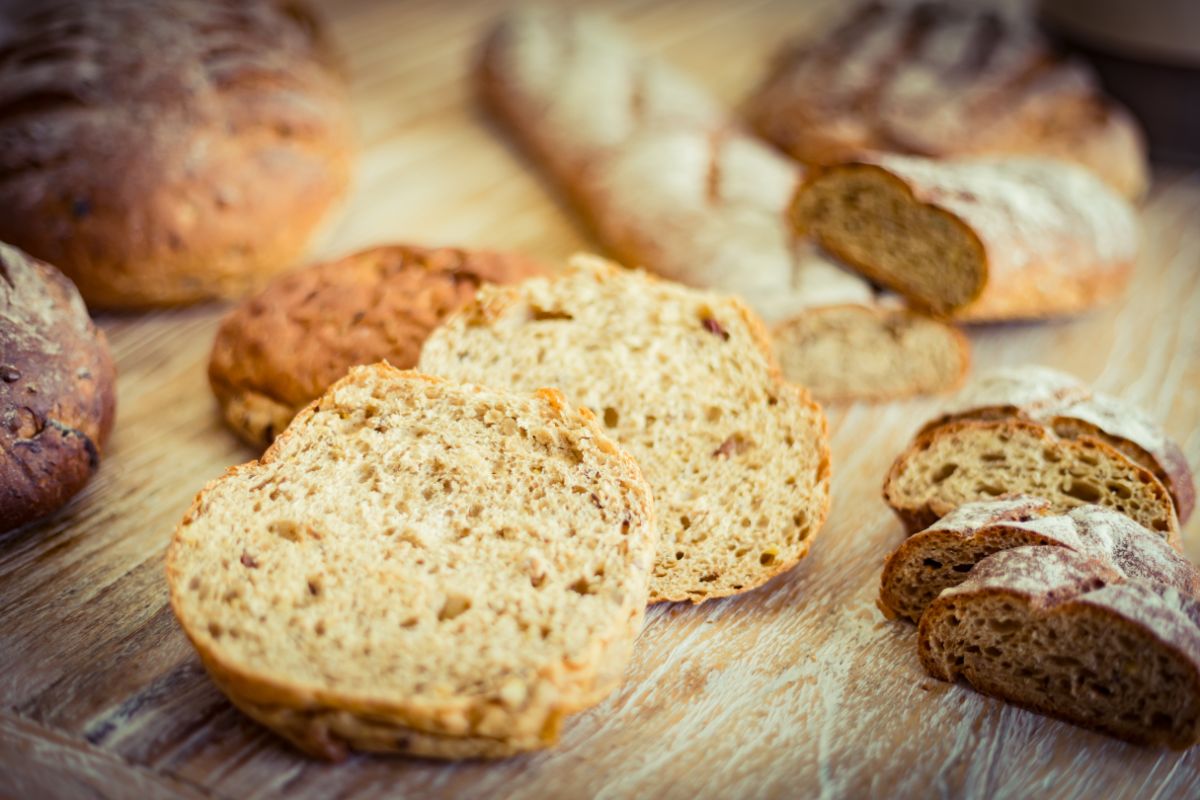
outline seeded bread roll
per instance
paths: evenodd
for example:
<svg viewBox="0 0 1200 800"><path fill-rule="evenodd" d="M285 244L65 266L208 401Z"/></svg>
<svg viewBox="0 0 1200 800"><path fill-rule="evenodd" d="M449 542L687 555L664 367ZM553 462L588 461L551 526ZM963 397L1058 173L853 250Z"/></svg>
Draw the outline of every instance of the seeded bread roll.
<svg viewBox="0 0 1200 800"><path fill-rule="evenodd" d="M75 282L89 306L115 308L157 306L239 295L296 261L320 220L346 187L349 171L348 113L342 84L331 67L328 48L314 19L298 0L45 0L0 8L0 205L0 237L58 266Z"/></svg>
<svg viewBox="0 0 1200 800"><path fill-rule="evenodd" d="M748 119L763 136L801 161L813 165L830 165L879 151L939 157L998 154L1030 154L1072 161L1090 170L1124 196L1142 195L1149 179L1145 146L1138 125L1126 110L1104 96L1091 69L1054 51L1026 14L1006 13L990 4L878 1L860 4L828 27L784 48L748 104Z"/></svg>
<svg viewBox="0 0 1200 800"><path fill-rule="evenodd" d="M298 412L354 366L385 360L402 370L415 366L424 339L435 326L472 297L480 283L509 283L543 272L535 263L521 256L482 251L397 245L377 247L281 276L254 297L243 302L226 316L216 336L209 364L209 379L227 424L247 443L264 449Z"/></svg>
<svg viewBox="0 0 1200 800"><path fill-rule="evenodd" d="M604 245L626 263L646 268L674 281L741 296L772 325L787 377L827 399L883 398L949 389L958 384L967 368L967 342L955 329L904 310L880 305L870 284L839 266L807 242L796 242L786 219L786 209L802 174L797 166L738 129L723 108L700 87L667 64L646 55L603 18L555 10L529 10L505 16L485 41L480 74L482 97L580 211ZM866 343L875 349L868 355L859 348Z"/></svg>
<svg viewBox="0 0 1200 800"><path fill-rule="evenodd" d="M0 242L0 452L0 534L57 510L79 491L97 469L113 423L115 411L115 369L104 334L91 321L75 287L57 269Z"/></svg>
<svg viewBox="0 0 1200 800"><path fill-rule="evenodd" d="M1065 162L1023 157L1002 157L939 161L909 156L881 155L870 159L817 170L808 175L791 208L792 220L802 234L812 236L825 248L872 279L902 295L917 308L970 321L1027 319L1076 314L1111 300L1124 290L1137 252L1137 226L1134 211L1126 201L1085 170Z"/></svg>
<svg viewBox="0 0 1200 800"><path fill-rule="evenodd" d="M636 464L601 431L591 414L568 406L559 392L542 389L529 398L445 381L380 365L356 368L300 414L258 461L233 468L202 491L175 533L166 561L173 610L215 682L239 708L315 756L337 760L353 748L443 758L496 757L551 745L565 716L595 704L619 683L641 625L656 538L651 493Z"/></svg>
<svg viewBox="0 0 1200 800"><path fill-rule="evenodd" d="M511 287L484 286L474 301L432 333L421 352L420 370L456 379L518 390L551 385L594 412L614 438L637 460L653 489L661 535L651 586L651 601L702 601L751 589L797 564L827 517L829 501L829 458L825 416L803 389L783 382L759 320L738 300L669 283L590 257L576 256L559 278L530 280Z"/></svg>
<svg viewBox="0 0 1200 800"><path fill-rule="evenodd" d="M918 622L926 607L945 589L966 580L978 562L998 551L1033 545L1065 547L1106 564L1131 577L1155 581L1200 597L1200 572L1164 540L1122 514L1099 506L1084 505L1060 515L1053 514L1049 500L1028 496L964 504L923 531L908 538L887 558L881 578L880 605L889 614Z"/></svg>
<svg viewBox="0 0 1200 800"><path fill-rule="evenodd" d="M1139 743L1183 749L1200 742L1200 606L1193 597L1162 583L1127 576L1098 560L1064 547L1022 547L1001 552L982 560L963 584L946 590L924 611L918 630L918 651L923 665L933 677L950 682L961 676L977 690L1040 712Z"/></svg>
<svg viewBox="0 0 1200 800"><path fill-rule="evenodd" d="M1195 486L1193 474L1182 450L1153 419L1140 409L1112 396L1096 392L1073 376L1047 367L1023 365L990 371L976 378L951 399L943 415L926 425L922 431L928 431L952 421L966 419L1028 419L1048 425L1060 436L1067 438L1090 437L1102 440L1154 474L1171 493L1180 523L1187 523L1195 504Z"/></svg>

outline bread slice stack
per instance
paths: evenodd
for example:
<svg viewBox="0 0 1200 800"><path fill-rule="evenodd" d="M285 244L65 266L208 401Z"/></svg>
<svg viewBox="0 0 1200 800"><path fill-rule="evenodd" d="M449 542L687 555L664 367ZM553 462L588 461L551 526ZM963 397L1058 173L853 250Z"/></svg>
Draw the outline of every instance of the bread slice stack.
<svg viewBox="0 0 1200 800"><path fill-rule="evenodd" d="M215 682L240 709L314 755L339 759L349 748L443 758L496 757L546 746L555 740L563 717L595 704L619 683L643 618L657 534L650 488L633 460L615 445L590 413L572 407L553 389L519 396L378 365L354 369L297 417L259 460L234 468L204 489L176 531L167 557L172 608Z"/></svg>
<svg viewBox="0 0 1200 800"><path fill-rule="evenodd" d="M651 601L701 601L749 590L793 566L805 555L829 508L829 456L825 416L803 389L783 381L760 321L737 299L676 285L590 257L576 256L556 279L536 278L515 286L484 286L470 304L432 333L422 351L418 367L422 372L518 391L550 385L595 413L607 432L636 459L653 490L661 538L651 583Z"/></svg>

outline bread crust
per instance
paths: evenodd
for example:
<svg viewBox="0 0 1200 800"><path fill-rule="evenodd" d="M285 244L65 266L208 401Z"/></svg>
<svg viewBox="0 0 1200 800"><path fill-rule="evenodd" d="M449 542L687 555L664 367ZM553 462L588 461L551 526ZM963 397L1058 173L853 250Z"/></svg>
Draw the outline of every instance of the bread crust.
<svg viewBox="0 0 1200 800"><path fill-rule="evenodd" d="M1089 169L1120 193L1133 199L1143 194L1149 178L1144 138L1132 115L1104 95L1091 69L1054 51L1030 20L995 8L948 2L921 3L867 2L801 41L784 46L747 104L747 117L761 135L806 164L819 166L857 159L873 152L895 152L939 158L1006 154L1038 155L1072 161Z"/></svg>
<svg viewBox="0 0 1200 800"><path fill-rule="evenodd" d="M46 0L9 13L8 47L40 57L6 59L0 67L0 140L6 143L0 162L0 237L62 267L92 308L140 308L238 296L295 262L325 214L347 188L352 147L345 91L319 24L300 0L107 0Z"/></svg>
<svg viewBox="0 0 1200 800"><path fill-rule="evenodd" d="M411 245L378 246L280 276L259 293L233 309L223 320L214 341L208 368L209 381L227 424L248 444L264 449L300 410L354 366L384 360L403 370L415 366L425 337L436 325L472 298L477 287L484 282L510 283L546 272L542 266L520 255L454 248L430 248Z"/></svg>
<svg viewBox="0 0 1200 800"><path fill-rule="evenodd" d="M56 511L81 489L98 467L115 418L115 368L104 334L91 321L75 287L57 269L0 242L0 447L5 457L0 463L0 533Z"/></svg>

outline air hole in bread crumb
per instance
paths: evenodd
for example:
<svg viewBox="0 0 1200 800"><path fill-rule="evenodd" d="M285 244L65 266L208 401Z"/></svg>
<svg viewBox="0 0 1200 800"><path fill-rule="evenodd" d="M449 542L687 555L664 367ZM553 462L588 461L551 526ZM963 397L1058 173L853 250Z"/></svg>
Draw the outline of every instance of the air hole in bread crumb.
<svg viewBox="0 0 1200 800"><path fill-rule="evenodd" d="M551 321L558 320L569 321L574 319L573 315L566 311L558 310L545 309L536 305L531 305L529 315L530 321Z"/></svg>
<svg viewBox="0 0 1200 800"><path fill-rule="evenodd" d="M315 597L320 595L323 588L321 575L310 575L307 579L307 588L310 594Z"/></svg>
<svg viewBox="0 0 1200 800"><path fill-rule="evenodd" d="M710 573L699 578L700 582L705 583L709 583L714 582L719 579L719 575L715 573Z"/></svg>
<svg viewBox="0 0 1200 800"><path fill-rule="evenodd" d="M993 463L1006 461L1006 455L1002 452L988 452L981 455L981 460L985 462Z"/></svg>
<svg viewBox="0 0 1200 800"><path fill-rule="evenodd" d="M676 560L681 560L685 557L685 553L682 551L677 551L676 550L675 555Z"/></svg>
<svg viewBox="0 0 1200 800"><path fill-rule="evenodd" d="M268 525L268 531L273 534L292 542L298 542L301 537L301 528L300 524L292 520L276 520Z"/></svg>
<svg viewBox="0 0 1200 800"><path fill-rule="evenodd" d="M1080 481L1072 481L1063 489L1066 494L1085 503L1096 503L1104 496L1099 488L1091 483Z"/></svg>
<svg viewBox="0 0 1200 800"><path fill-rule="evenodd" d="M987 624L990 629L996 633L1005 634L1012 633L1020 628L1020 624L1017 620L1005 618L995 618L987 620Z"/></svg>
<svg viewBox="0 0 1200 800"><path fill-rule="evenodd" d="M438 613L438 617L439 621L445 621L454 619L471 608L471 599L463 595L454 594L447 597Z"/></svg>
<svg viewBox="0 0 1200 800"><path fill-rule="evenodd" d="M957 463L946 463L931 476L931 480L936 483L940 483L943 482L954 474L957 469Z"/></svg>
<svg viewBox="0 0 1200 800"><path fill-rule="evenodd" d="M611 428L615 428L619 422L619 414L616 409L609 407L605 407L603 411L603 420L606 427Z"/></svg>
<svg viewBox="0 0 1200 800"><path fill-rule="evenodd" d="M972 571L974 564L957 564L952 567L953 571L961 573L968 573Z"/></svg>
<svg viewBox="0 0 1200 800"><path fill-rule="evenodd" d="M768 550L761 553L759 559L761 566L770 566L775 563L777 554L775 550Z"/></svg>
<svg viewBox="0 0 1200 800"><path fill-rule="evenodd" d="M721 408L716 406L709 406L706 410L705 418L708 423L718 423L722 416L723 412Z"/></svg>
<svg viewBox="0 0 1200 800"><path fill-rule="evenodd" d="M324 620L318 620L315 624L314 631L317 636L321 636L325 635L326 631L326 626Z"/></svg>
<svg viewBox="0 0 1200 800"><path fill-rule="evenodd" d="M1110 481L1105 484L1107 489L1122 499L1130 499L1132 496L1132 492L1126 485L1114 481Z"/></svg>
<svg viewBox="0 0 1200 800"><path fill-rule="evenodd" d="M977 486L977 491L993 496L998 496L1004 494L1006 490L1002 487L994 484L982 483Z"/></svg>
<svg viewBox="0 0 1200 800"><path fill-rule="evenodd" d="M929 567L933 569L941 569L943 565L941 561L931 558L926 557L922 562L924 566Z"/></svg>
<svg viewBox="0 0 1200 800"><path fill-rule="evenodd" d="M591 586L586 577L581 577L571 584L568 588L573 591L581 595L585 595L591 593Z"/></svg>
<svg viewBox="0 0 1200 800"><path fill-rule="evenodd" d="M682 529L686 530L691 527L691 522L690 517L686 515L682 515L680 518L680 524Z"/></svg>
<svg viewBox="0 0 1200 800"><path fill-rule="evenodd" d="M220 638L223 633L222 627L217 622L210 622L208 625L208 633L215 639Z"/></svg>

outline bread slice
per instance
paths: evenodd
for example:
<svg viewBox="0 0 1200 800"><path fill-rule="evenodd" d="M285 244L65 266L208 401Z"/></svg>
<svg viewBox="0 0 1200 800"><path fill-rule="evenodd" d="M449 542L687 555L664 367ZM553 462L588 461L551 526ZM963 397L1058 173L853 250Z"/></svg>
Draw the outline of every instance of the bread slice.
<svg viewBox="0 0 1200 800"><path fill-rule="evenodd" d="M1178 523L1171 496L1154 475L1106 443L1091 437L1063 438L1043 424L1017 419L965 420L948 423L921 434L894 462L884 482L884 498L912 533L924 529L962 504L1012 494L1028 494L1046 498L1054 511L1061 513L1083 504L1099 504L1119 511L1178 547Z"/></svg>
<svg viewBox="0 0 1200 800"><path fill-rule="evenodd" d="M959 319L977 321L1035 318L1078 313L1115 298L1125 287L1137 252L1137 226L1132 206L1086 170L1064 162L1018 157L937 161L910 156L882 155L809 173L790 210L798 232L814 237L823 247L870 278L903 295L915 307Z"/></svg>
<svg viewBox="0 0 1200 800"><path fill-rule="evenodd" d="M945 589L967 580L977 563L996 552L1023 546L1045 545L1065 547L1100 561L1131 577L1153 580L1200 596L1200 573L1166 541L1120 513L1095 505L1079 506L1062 515L1052 514L1050 501L1027 495L962 505L930 527L906 539L886 560L881 580L880 604L887 614L917 622L928 605Z"/></svg>
<svg viewBox="0 0 1200 800"><path fill-rule="evenodd" d="M977 377L962 391L952 398L943 414L921 429L927 431L952 421L967 419L1028 419L1046 424L1063 438L1093 437L1102 440L1154 474L1171 493L1180 523L1186 523L1195 505L1195 486L1193 474L1181 448L1167 434L1160 425L1142 410L1115 397L1094 391L1074 376L1044 366L1023 365L993 370Z"/></svg>
<svg viewBox="0 0 1200 800"><path fill-rule="evenodd" d="M173 610L212 677L236 705L313 755L336 759L352 748L451 758L501 756L552 744L563 716L593 705L618 685L641 625L657 536L650 491L634 461L616 446L588 412L570 407L556 390L540 390L531 397L457 384L381 364L354 369L299 415L258 461L236 467L204 489L176 531L166 560Z"/></svg>
<svg viewBox="0 0 1200 800"><path fill-rule="evenodd" d="M799 562L824 522L829 506L829 456L825 416L803 389L783 382L760 322L738 300L673 284L590 257L576 256L556 279L534 279L512 287L483 287L474 302L433 332L426 342L418 366L423 372L516 390L552 385L594 412L611 435L637 460L653 489L661 536L651 587L651 601L701 601L752 589Z"/></svg>
<svg viewBox="0 0 1200 800"><path fill-rule="evenodd" d="M1194 598L1161 583L1127 577L1098 560L1064 547L1022 547L995 554L981 561L967 581L942 593L923 614L918 631L918 649L922 665L937 679L952 681L961 676L979 691L1052 716L1136 742L1182 749L1200 742L1200 606Z"/></svg>
<svg viewBox="0 0 1200 800"><path fill-rule="evenodd" d="M571 200L604 246L622 261L684 284L738 295L774 327L786 376L824 399L876 399L953 389L967 370L968 344L957 330L941 322L880 304L873 286L805 241L796 242L785 213L802 175L799 166L739 129L727 111L701 86L660 59L647 55L602 16L552 9L529 9L505 15L485 40L479 76L482 95L492 112L510 129ZM856 348L866 342L876 349L869 359Z"/></svg>

